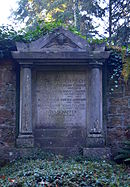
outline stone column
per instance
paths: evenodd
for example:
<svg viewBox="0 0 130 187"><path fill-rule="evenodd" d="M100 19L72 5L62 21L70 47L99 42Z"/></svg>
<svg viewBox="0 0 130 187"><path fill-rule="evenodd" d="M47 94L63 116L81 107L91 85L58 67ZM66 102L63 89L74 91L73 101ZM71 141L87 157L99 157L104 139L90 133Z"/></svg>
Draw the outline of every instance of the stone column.
<svg viewBox="0 0 130 187"><path fill-rule="evenodd" d="M87 133L88 137L87 144L88 147L102 147L104 144L104 137L102 121L102 69L99 67L95 65L96 66L92 66L90 73L89 84L89 101L88 114L89 118L88 122Z"/></svg>
<svg viewBox="0 0 130 187"><path fill-rule="evenodd" d="M25 67L21 67L20 74L20 111L19 130L19 134L17 140L17 146L22 147L33 147L34 143L33 131L32 126L32 101L31 94L32 96L31 83L31 68Z"/></svg>

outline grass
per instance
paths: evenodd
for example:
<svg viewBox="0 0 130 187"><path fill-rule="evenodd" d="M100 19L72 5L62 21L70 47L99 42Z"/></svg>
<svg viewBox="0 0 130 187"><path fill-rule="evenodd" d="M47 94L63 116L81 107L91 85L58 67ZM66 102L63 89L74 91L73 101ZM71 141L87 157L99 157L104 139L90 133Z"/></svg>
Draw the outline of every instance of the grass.
<svg viewBox="0 0 130 187"><path fill-rule="evenodd" d="M1 168L0 173L0 187L16 186L35 187L78 187L82 186L83 187L130 187L129 178L129 170L128 166L124 165L119 165L115 163L106 161L105 160L101 161L92 161L81 158L65 159L60 156L56 156L51 154L46 156L45 155L35 156L28 158L20 159L12 162Z"/></svg>

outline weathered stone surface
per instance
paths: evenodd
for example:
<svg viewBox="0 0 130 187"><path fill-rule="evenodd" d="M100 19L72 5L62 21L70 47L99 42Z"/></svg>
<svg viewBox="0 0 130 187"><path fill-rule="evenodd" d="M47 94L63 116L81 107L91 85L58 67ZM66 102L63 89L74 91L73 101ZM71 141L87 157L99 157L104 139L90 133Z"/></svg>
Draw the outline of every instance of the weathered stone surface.
<svg viewBox="0 0 130 187"><path fill-rule="evenodd" d="M19 134L17 139L16 144L18 147L33 147L34 143L34 138L32 132L32 97L32 86L31 69L29 68L21 68L20 75L20 106L19 129Z"/></svg>
<svg viewBox="0 0 130 187"><path fill-rule="evenodd" d="M87 106L86 108L87 102L87 72L50 72L52 73L46 72L37 72L37 78L36 99L37 115L36 128L38 128L42 126L47 127L45 126L61 127L72 126L76 126L85 127L86 125L86 120Z"/></svg>
<svg viewBox="0 0 130 187"><path fill-rule="evenodd" d="M13 58L18 59L20 64L28 64L27 60L32 60L28 63L31 64L36 64L42 60L41 64L46 64L51 63L50 60L56 63L54 65L59 64L59 60L61 61L62 59L62 65L64 60L68 62L72 60L72 63L79 63L79 60L81 65L81 61L85 63L86 64L92 63L93 65L93 59L100 60L102 61L98 62L97 63L101 65L104 60L108 58L110 53L107 50L106 52L104 47L99 47L97 50L97 47L91 48L87 41L69 31L62 27L56 29L51 33L46 35L37 40L30 43L31 44L21 43L17 42L17 50L19 51L12 52Z"/></svg>
<svg viewBox="0 0 130 187"><path fill-rule="evenodd" d="M81 148L74 146L76 147L46 147L42 149L46 152L51 152L57 154L62 155L66 157L72 156L70 157L75 156L81 155L82 150L81 149Z"/></svg>
<svg viewBox="0 0 130 187"><path fill-rule="evenodd" d="M82 139L85 135L84 128L80 127L76 127L72 128L74 127L62 128L54 128L48 127L50 128L36 128L34 131L34 136L38 138L40 137L42 138L49 137L53 138L52 137L54 138L55 137L65 138L64 137L72 138L71 137L77 138L81 138L82 136Z"/></svg>
<svg viewBox="0 0 130 187"><path fill-rule="evenodd" d="M6 145L4 146L14 146L16 134L15 133L15 126L0 125L0 145L2 146Z"/></svg>
<svg viewBox="0 0 130 187"><path fill-rule="evenodd" d="M103 46L91 48L86 41L65 30L61 27L57 33L53 33L34 42L28 45L22 43L22 47L17 44L18 51L12 53L14 58L17 62L15 64L10 60L0 60L0 158L14 159L13 155L24 155L27 149L23 149L25 146L32 149L33 145L40 146L46 150L50 150L57 153L70 154L77 154L81 148L86 147L84 150L84 154L88 156L96 155L98 157L100 151L103 158L109 153L109 150L102 148L107 145L112 148L113 152L118 150L120 148L121 142L129 138L129 132L127 128L130 123L130 79L127 85L120 81L118 86L112 93L111 88L115 86L114 81L110 81L109 69L107 70L108 76L105 76L103 80L107 78L106 82L107 86L104 93L104 110L102 111L102 65L109 56L109 52L105 51ZM15 77L19 74L19 67L17 70L17 63L25 70L21 74L21 86L20 90L21 100L21 106L19 109L19 76ZM15 144L22 148L18 149L15 149ZM102 122L102 112L104 121ZM19 133L18 130L18 124L19 126ZM20 123L18 123L20 117ZM19 135L17 139L15 138Z"/></svg>
<svg viewBox="0 0 130 187"><path fill-rule="evenodd" d="M102 73L101 67L103 63L109 56L109 52L105 51L103 46L97 49L97 47L92 49L85 39L84 40L63 28L57 28L55 31L48 35L28 44L22 43L17 43L17 47L18 51L12 52L13 58L17 60L23 70L21 73L20 100L20 113L19 136L31 133L27 129L32 129L35 133L35 129L41 129L50 128L57 129L63 128L67 129L71 127L79 127L84 130L83 137L81 133L79 141L72 141L75 139L73 135L65 136L61 139L58 137L53 138L53 143L55 147L63 146L67 147L69 146L73 147L75 143L78 147L83 145L89 136L93 137L99 146L99 142L102 147L104 141L98 141L98 139L103 139L102 116ZM39 140L39 144L43 147L48 147L49 142L51 142L52 137L46 136L44 137L34 137L35 141L35 145ZM32 110L32 114L31 113L31 94L33 90L32 99L33 97ZM78 70L78 66L82 66L83 68L77 72L75 68L76 66ZM35 75L32 81L31 77L32 71ZM67 67L66 71L64 71L64 67ZM33 86L31 90L31 80ZM88 85L88 81L90 81L89 86ZM89 71L91 75L89 76ZM33 118L31 116L33 114ZM84 143L80 143L80 141Z"/></svg>
<svg viewBox="0 0 130 187"><path fill-rule="evenodd" d="M47 35L40 38L39 39L28 44L19 42L17 42L17 47L18 51L34 51L32 52L41 51L50 51L48 50L55 51L72 51L76 50L83 51L81 50L88 51L90 50L90 46L87 41L83 39L77 35L74 34L68 30L63 27L58 27L60 28L56 28L52 33L48 34Z"/></svg>
<svg viewBox="0 0 130 187"><path fill-rule="evenodd" d="M19 148L33 148L34 146L34 139L33 135L27 135L29 134L25 135L19 135L16 141L16 146Z"/></svg>
<svg viewBox="0 0 130 187"><path fill-rule="evenodd" d="M94 135L91 137L87 138L86 143L86 147L90 148L88 147L92 148L103 147L105 146L105 138L101 135L99 133L99 137L96 133L95 137Z"/></svg>
<svg viewBox="0 0 130 187"><path fill-rule="evenodd" d="M84 148L83 151L83 156L90 159L110 159L112 155L111 156L111 152L110 148Z"/></svg>
<svg viewBox="0 0 130 187"><path fill-rule="evenodd" d="M87 131L89 137L103 137L103 133L102 118L102 72L99 68L95 67L93 67L90 71L89 83L88 100L89 98L88 107L88 111L89 111L88 115L89 121L87 129L88 129L88 133ZM95 147L96 145L96 140L95 142Z"/></svg>
<svg viewBox="0 0 130 187"><path fill-rule="evenodd" d="M11 147L15 146L16 128L16 72L14 68L14 63L10 60L1 60L0 63L0 149L5 147Z"/></svg>
<svg viewBox="0 0 130 187"><path fill-rule="evenodd" d="M19 128L20 126L19 130L20 134L32 134L32 94L31 83L32 85L31 80L31 69L29 68L21 68L21 74L20 91L20 112L21 110L20 117L20 123Z"/></svg>
<svg viewBox="0 0 130 187"><path fill-rule="evenodd" d="M36 138L35 141L36 142L35 145L44 149L44 148L49 147L54 147L52 148L61 147L81 147L85 146L85 139L81 138L83 137L78 138L70 137L72 138L65 137L61 138L59 137L55 137L51 138L50 137L46 138Z"/></svg>
<svg viewBox="0 0 130 187"><path fill-rule="evenodd" d="M107 96L106 101L107 99L107 112L106 110L107 116L107 131L106 142L108 146L112 148L112 153L115 154L117 153L121 146L121 143L126 140L129 139L128 132L129 132L128 127L130 124L130 110L129 106L130 92L130 79L129 79L127 84L125 84L122 80L118 85L118 87L113 90L115 91L111 91L111 88L113 88L114 82L114 80L112 80L108 79ZM109 74L109 68L108 70L108 76Z"/></svg>
<svg viewBox="0 0 130 187"><path fill-rule="evenodd" d="M32 153L32 155L36 153L38 149L30 148L24 148L8 147L3 147L5 148L0 148L0 166L2 166L13 160L18 159L24 157L29 157Z"/></svg>
<svg viewBox="0 0 130 187"><path fill-rule="evenodd" d="M40 146L44 149L49 148L64 147L64 149L68 147L79 147L85 145L86 134L87 112L87 101L88 85L87 81L88 81L87 77L88 75L87 71L83 71L71 72L73 71L50 72L36 71L36 99L34 96L34 105L36 109L34 113L33 119L36 121L35 126L34 134L35 140L35 145Z"/></svg>

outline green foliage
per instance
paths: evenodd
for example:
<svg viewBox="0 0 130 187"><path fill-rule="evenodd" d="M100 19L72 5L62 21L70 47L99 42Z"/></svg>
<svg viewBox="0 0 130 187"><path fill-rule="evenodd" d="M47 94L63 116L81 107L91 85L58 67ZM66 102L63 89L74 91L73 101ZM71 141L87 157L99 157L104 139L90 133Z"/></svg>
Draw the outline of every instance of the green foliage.
<svg viewBox="0 0 130 187"><path fill-rule="evenodd" d="M19 160L9 164L2 168L0 172L0 186L15 186L17 185L27 187L32 186L38 187L42 186L51 187L62 187L60 186L68 187L66 186L73 187L87 186L98 187L100 186L105 187L109 186L112 187L119 187L117 186L127 187L129 186L128 182L129 182L128 174L126 166L120 165L115 164L104 161L89 161L84 158L78 159L64 159L60 156L54 156L50 157L48 154L49 158L45 157L41 158L29 159Z"/></svg>
<svg viewBox="0 0 130 187"><path fill-rule="evenodd" d="M115 158L116 161L125 162L126 163L130 163L130 138L126 141L122 142L122 147L118 154ZM130 127L129 125L127 131L129 137L129 135L130 131L129 133Z"/></svg>
<svg viewBox="0 0 130 187"><path fill-rule="evenodd" d="M42 36L53 31L56 28L60 26L68 27L67 28L67 29L85 39L86 39L86 36L83 36L75 27L66 25L61 21L45 22L42 20L41 19L38 23L37 27L35 29L31 30L27 28L25 30L21 30L17 31L11 26L1 26L0 29L0 50L3 50L8 53L8 51L16 50L15 43L15 41L19 41L30 42L37 39ZM112 46L107 49L108 50L112 51L109 59L108 64L109 68L111 66L110 80L113 80L115 83L113 88L111 88L113 92L113 90L118 87L118 83L120 80L121 76L123 76L126 83L130 75L130 59L129 55L127 58L126 53L126 48L123 48ZM98 44L105 43L107 42L107 38L99 39L87 38L87 41L92 44Z"/></svg>
<svg viewBox="0 0 130 187"><path fill-rule="evenodd" d="M39 21L39 25L35 28L37 29L32 30L26 29L24 31L24 29L16 31L14 28L9 25L5 26L0 26L0 49L2 49L6 47L8 47L8 42L11 41L13 42L18 41L31 42L29 41L35 40L44 35L50 32L55 28L59 27L59 26L63 25L60 21L58 22L44 23L44 25L42 21Z"/></svg>
<svg viewBox="0 0 130 187"><path fill-rule="evenodd" d="M123 57L124 61L122 74L126 83L127 83L128 80L130 76L130 55L127 55L126 53L126 49L123 55Z"/></svg>
<svg viewBox="0 0 130 187"><path fill-rule="evenodd" d="M0 29L0 50L4 50L7 54L8 52L9 51L16 50L15 43L15 41L19 41L30 42L37 39L42 36L53 31L56 28L60 26L68 27L67 28L67 29L85 39L86 39L86 36L83 36L75 27L66 25L61 21L45 22L42 20L41 19L38 23L37 27L35 29L31 30L27 28L25 30L21 30L17 31L12 27L10 26L1 26ZM108 67L109 65L112 67L111 70L110 79L115 81L115 83L113 90L118 87L118 83L120 80L120 76L121 78L122 74L126 83L128 79L130 74L130 60L129 55L127 58L126 55L126 49L112 46L106 50L111 50L111 54L108 63ZM87 41L92 44L99 44L107 42L107 38L99 39L87 38ZM122 70L123 68L123 72Z"/></svg>
<svg viewBox="0 0 130 187"><path fill-rule="evenodd" d="M113 87L111 87L111 92L113 92L117 87L118 89L118 86L121 80L124 80L127 85L127 82L130 76L130 61L129 50L127 53L126 47L110 46L111 47L107 47L107 50L111 51L110 56L108 60L108 61L107 65L108 63L109 73L109 80L113 82ZM128 47L127 49L129 49Z"/></svg>
<svg viewBox="0 0 130 187"><path fill-rule="evenodd" d="M10 41L11 42L13 43L13 42L22 40L22 33L24 33L24 31L17 31L10 25L6 25L8 26L0 26L0 49L2 49L2 50L9 45L10 45ZM12 46L8 47L10 48Z"/></svg>
<svg viewBox="0 0 130 187"><path fill-rule="evenodd" d="M0 58L2 57L3 59L3 56L9 57L10 55L10 51L16 50L15 41L14 39L17 37L17 34L14 29L10 26L1 26L0 29ZM2 51L4 52L1 52Z"/></svg>
<svg viewBox="0 0 130 187"><path fill-rule="evenodd" d="M89 38L86 40L90 43L95 44L105 44L103 43L107 44L108 39L105 37L100 39L98 38Z"/></svg>
<svg viewBox="0 0 130 187"><path fill-rule="evenodd" d="M42 20L44 22L49 22L62 20L63 23L67 25L75 26L77 29L79 31L88 38L92 38L98 35L98 30L96 29L100 26L100 21L104 21L104 28L109 34L109 39L112 44L120 46L124 46L128 47L130 30L129 25L129 1L125 0L109 0L109 3L103 0L66 0L18 0L18 6L17 10L13 10L11 16L15 23L23 23L31 30L35 30L39 24L39 20ZM95 18L98 18L99 24L95 22ZM105 19L109 17L109 20Z"/></svg>
<svg viewBox="0 0 130 187"><path fill-rule="evenodd" d="M108 4L109 14L109 34L110 38L109 38L111 42L112 43L117 46L124 46L128 47L129 41L130 28L129 27L129 0L109 0L109 6Z"/></svg>
<svg viewBox="0 0 130 187"><path fill-rule="evenodd" d="M0 49L3 49L3 46L8 47L8 44L6 44L6 41L13 41L11 42L19 41L30 42L39 38L42 36L51 32L56 28L62 26L66 28L76 34L85 39L85 36L81 36L83 35L79 32L77 30L74 26L68 26L61 21L59 20L60 21L44 22L43 20L39 20L38 23L37 27L35 29L31 30L28 28L16 31L14 28L9 25L7 26L0 26Z"/></svg>
<svg viewBox="0 0 130 187"><path fill-rule="evenodd" d="M119 161L123 161L127 163L128 161L130 164L130 140L123 142L122 148L123 147L115 158L115 160Z"/></svg>
<svg viewBox="0 0 130 187"><path fill-rule="evenodd" d="M108 60L108 63L107 63L109 71L109 79L112 83L111 92L112 92L116 89L117 89L119 84L122 77L122 70L123 66L122 61L122 57L121 48L115 47L111 47L106 49L111 51L110 56Z"/></svg>
<svg viewBox="0 0 130 187"><path fill-rule="evenodd" d="M80 31L83 35L87 35L87 37L91 37L97 33L98 33L95 28L94 21L94 16L99 17L97 18L102 18L103 15L105 15L105 9L101 7L101 6L98 0L93 1L91 0L50 0L20 0L18 2L18 8L12 12L12 17L16 23L25 23L27 27L31 29L35 29L38 25L39 20L43 19L43 22L48 22L57 21L61 20L67 25L75 26L79 32ZM86 12L85 15L82 15L82 12Z"/></svg>
<svg viewBox="0 0 130 187"><path fill-rule="evenodd" d="M51 32L56 28L61 26L65 26L61 21L55 22L57 21L49 22L43 22L42 20L38 22L38 27L37 25L36 29L32 30L28 29L27 30L26 32L22 33L22 37L25 42L29 42L37 39L44 35L49 33Z"/></svg>

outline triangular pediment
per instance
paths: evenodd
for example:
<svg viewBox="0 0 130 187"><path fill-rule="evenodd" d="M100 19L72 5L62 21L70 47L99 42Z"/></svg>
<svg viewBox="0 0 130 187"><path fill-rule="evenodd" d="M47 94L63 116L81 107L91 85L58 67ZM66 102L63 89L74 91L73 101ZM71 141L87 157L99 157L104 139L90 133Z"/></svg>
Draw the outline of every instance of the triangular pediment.
<svg viewBox="0 0 130 187"><path fill-rule="evenodd" d="M58 34L56 35L58 36L56 36L49 41L46 45L42 47L43 49L46 48L54 49L58 48L56 49L60 48L59 49L63 48L64 50L68 48L68 50L72 48L78 48L76 49L80 48L76 43L75 45L75 41L74 43L70 38L67 37L62 33Z"/></svg>
<svg viewBox="0 0 130 187"><path fill-rule="evenodd" d="M62 27L60 27L56 29L51 33L47 34L44 36L35 41L31 42L30 44L20 43L18 41L17 46L17 50L20 51L33 51L37 52L48 51L87 51L91 48L90 47L86 40L85 40L77 35Z"/></svg>

